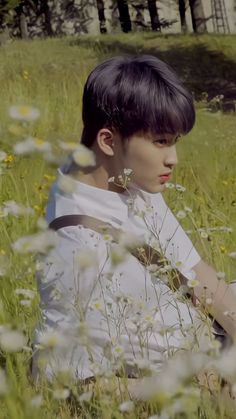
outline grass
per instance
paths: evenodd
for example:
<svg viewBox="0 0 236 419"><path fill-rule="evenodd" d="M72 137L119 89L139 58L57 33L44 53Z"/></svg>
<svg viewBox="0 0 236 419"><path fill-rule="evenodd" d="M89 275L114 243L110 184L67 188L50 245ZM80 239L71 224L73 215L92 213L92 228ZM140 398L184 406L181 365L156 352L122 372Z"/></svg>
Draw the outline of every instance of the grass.
<svg viewBox="0 0 236 419"><path fill-rule="evenodd" d="M81 131L81 98L84 81L94 65L107 56L127 52L142 52L155 53L170 62L198 97L205 91L212 95L227 92L232 85L236 67L235 52L235 36L159 36L151 34L133 34L94 38L89 37L53 39L30 41L16 41L0 49L0 80L1 90L0 113L0 150L4 150L8 156L2 164L2 173L0 177L0 209L6 201L13 200L35 209L35 215L10 216L0 219L0 254L9 261L8 273L1 278L0 303L0 323L24 331L30 345L35 323L39 315L37 295L29 306L20 304L21 298L14 293L17 288L36 289L34 256L28 255L23 257L13 252L11 245L16 239L37 230L37 219L43 215L49 189L55 175L55 167L36 154L22 157L14 156L12 146L29 134L51 142L58 151L57 140L79 142ZM204 259L214 265L217 271L224 272L227 282L236 279L235 262L227 255L235 250L236 234L235 194L236 188L235 159L235 114L211 113L204 110L205 104L199 102L195 129L180 142L178 147L180 163L175 172L173 182L186 186L186 192L178 193L167 189L165 196L172 210L176 213L187 206L193 210L181 222L186 230L193 230L189 234L194 244ZM31 353L25 350L17 353L0 352L0 365L6 370L9 386L8 394L0 396L1 418L67 418L72 417L88 418L92 417L111 418L147 418L160 412L161 400L150 403L137 402L133 411L122 414L118 408L120 401L114 394L98 386L97 395L91 402L59 401L53 399L51 387L45 382L37 388L31 382L29 371ZM200 402L189 399L185 402L185 412L169 416L179 418L235 418L232 402L220 395L215 399L204 393ZM41 118L34 123L19 124L10 119L8 112L9 105L24 104L35 106L41 111ZM37 408L30 403L35 394L43 395L43 404ZM204 235L198 229L207 230L210 226L218 229ZM218 92L212 82L216 77L217 64ZM219 229L226 226L233 229L228 232Z"/></svg>

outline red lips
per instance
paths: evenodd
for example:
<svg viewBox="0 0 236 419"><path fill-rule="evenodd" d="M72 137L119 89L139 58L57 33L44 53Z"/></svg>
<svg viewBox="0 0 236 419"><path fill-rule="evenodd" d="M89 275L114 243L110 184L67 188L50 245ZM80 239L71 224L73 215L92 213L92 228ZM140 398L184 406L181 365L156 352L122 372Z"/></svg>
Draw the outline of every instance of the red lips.
<svg viewBox="0 0 236 419"><path fill-rule="evenodd" d="M160 176L161 180L166 182L167 181L169 180L170 176L170 174L165 174Z"/></svg>

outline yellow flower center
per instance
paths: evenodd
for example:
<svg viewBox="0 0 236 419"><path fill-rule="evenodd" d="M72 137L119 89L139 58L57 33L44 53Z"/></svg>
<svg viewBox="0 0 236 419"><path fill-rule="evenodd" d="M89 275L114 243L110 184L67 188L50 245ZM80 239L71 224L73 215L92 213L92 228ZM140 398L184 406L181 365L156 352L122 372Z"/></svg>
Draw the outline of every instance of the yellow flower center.
<svg viewBox="0 0 236 419"><path fill-rule="evenodd" d="M19 109L19 114L23 117L28 116L30 114L31 108L27 106L20 106Z"/></svg>

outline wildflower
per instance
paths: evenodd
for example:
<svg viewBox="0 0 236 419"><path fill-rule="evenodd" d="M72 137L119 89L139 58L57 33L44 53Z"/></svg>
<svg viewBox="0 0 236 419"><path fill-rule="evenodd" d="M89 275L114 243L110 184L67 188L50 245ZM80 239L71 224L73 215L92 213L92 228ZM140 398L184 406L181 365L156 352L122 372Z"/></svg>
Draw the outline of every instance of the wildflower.
<svg viewBox="0 0 236 419"><path fill-rule="evenodd" d="M75 192L76 188L76 183L71 176L65 175L63 176L61 176L58 181L58 186L61 191L65 193L71 193Z"/></svg>
<svg viewBox="0 0 236 419"><path fill-rule="evenodd" d="M31 306L31 300L20 300L20 304L23 306Z"/></svg>
<svg viewBox="0 0 236 419"><path fill-rule="evenodd" d="M63 155L58 155L54 154L51 150L43 154L43 156L46 161L53 165L60 166L64 164L65 164L65 160Z"/></svg>
<svg viewBox="0 0 236 419"><path fill-rule="evenodd" d="M24 335L20 332L16 330L7 330L1 334L0 337L0 346L2 350L9 352L16 352L22 350L23 348L26 344L26 339Z"/></svg>
<svg viewBox="0 0 236 419"><path fill-rule="evenodd" d="M206 302L207 305L211 305L213 301L212 298L206 298L205 302Z"/></svg>
<svg viewBox="0 0 236 419"><path fill-rule="evenodd" d="M78 143L74 142L67 142L59 141L59 145L62 150L67 151L75 151L78 147Z"/></svg>
<svg viewBox="0 0 236 419"><path fill-rule="evenodd" d="M36 137L28 137L23 141L16 143L13 148L16 155L23 155L29 154L35 152L49 153L51 150L51 144L48 142L43 140Z"/></svg>
<svg viewBox="0 0 236 419"><path fill-rule="evenodd" d="M221 231L229 233L232 233L233 229L234 228L223 226L222 226L218 229Z"/></svg>
<svg viewBox="0 0 236 419"><path fill-rule="evenodd" d="M149 369L151 368L151 365L150 360L149 360L146 358L142 358L138 359L135 359L135 365L137 365L137 366L140 370Z"/></svg>
<svg viewBox="0 0 236 419"><path fill-rule="evenodd" d="M228 256L234 259L236 259L236 252L232 252L228 254Z"/></svg>
<svg viewBox="0 0 236 419"><path fill-rule="evenodd" d="M1 368L0 369L0 394L3 395L7 393L9 389L8 386L7 379L5 371Z"/></svg>
<svg viewBox="0 0 236 419"><path fill-rule="evenodd" d="M220 249L221 253L225 254L227 251L226 247L224 245L220 245Z"/></svg>
<svg viewBox="0 0 236 419"><path fill-rule="evenodd" d="M76 259L78 262L80 270L85 270L93 266L97 261L96 252L88 248L83 248L85 249L81 249L76 257Z"/></svg>
<svg viewBox="0 0 236 419"><path fill-rule="evenodd" d="M28 289L21 288L18 288L15 290L15 294L18 295L22 295L27 298L30 299L31 299L35 298L36 294L36 291Z"/></svg>
<svg viewBox="0 0 236 419"><path fill-rule="evenodd" d="M26 80L30 79L29 78L29 72L27 70L23 70L22 75L22 77Z"/></svg>
<svg viewBox="0 0 236 419"><path fill-rule="evenodd" d="M9 109L9 113L10 117L16 120L29 122L37 120L40 116L40 111L36 108L30 106L24 105L20 105L22 106L11 106Z"/></svg>
<svg viewBox="0 0 236 419"><path fill-rule="evenodd" d="M93 307L94 308L97 310L102 311L104 310L104 306L102 302L103 301L98 300L94 302Z"/></svg>
<svg viewBox="0 0 236 419"><path fill-rule="evenodd" d="M133 171L134 170L125 168L124 170L124 174L125 176L129 176Z"/></svg>
<svg viewBox="0 0 236 419"><path fill-rule="evenodd" d="M56 176L54 175L44 174L44 176L43 176L45 180L50 181L54 181L56 178Z"/></svg>
<svg viewBox="0 0 236 419"><path fill-rule="evenodd" d="M151 273L149 274L154 274L158 271L159 267L157 264L149 264L151 265L147 266L147 270Z"/></svg>
<svg viewBox="0 0 236 419"><path fill-rule="evenodd" d="M227 379L228 378L236 377L236 365L235 361L236 353L236 347L233 345L226 350L222 352L221 357L214 362L214 366L220 374L223 377Z"/></svg>
<svg viewBox="0 0 236 419"><path fill-rule="evenodd" d="M177 218L182 219L186 217L186 212L182 210L178 211L178 213L176 215Z"/></svg>
<svg viewBox="0 0 236 419"><path fill-rule="evenodd" d="M113 177L115 176L111 177L108 179L108 183L114 183L115 181L115 177Z"/></svg>
<svg viewBox="0 0 236 419"><path fill-rule="evenodd" d="M186 190L186 188L181 185L177 184L176 183L175 188L176 190L181 192L185 192Z"/></svg>
<svg viewBox="0 0 236 419"><path fill-rule="evenodd" d="M112 351L114 356L117 358L122 356L124 352L124 350L122 346L118 345L116 345L113 349Z"/></svg>
<svg viewBox="0 0 236 419"><path fill-rule="evenodd" d="M68 389L57 389L53 391L53 398L57 400L64 400L68 398L70 394L70 390Z"/></svg>
<svg viewBox="0 0 236 419"><path fill-rule="evenodd" d="M127 255L124 249L125 248L123 248L119 246L113 246L111 250L111 255L110 253L112 265L115 266L119 265L121 263L126 259Z"/></svg>
<svg viewBox="0 0 236 419"><path fill-rule="evenodd" d="M129 400L127 401L126 401L120 404L119 407L120 412L124 413L129 412L131 412L134 408L134 402L130 400Z"/></svg>
<svg viewBox="0 0 236 419"><path fill-rule="evenodd" d="M43 217L39 217L41 218L38 218L37 223L36 223L38 228L42 230L46 230L48 227L48 225L46 221Z"/></svg>
<svg viewBox="0 0 236 419"><path fill-rule="evenodd" d="M201 231L200 234L201 237L204 238L208 238L208 236L207 232L203 231Z"/></svg>
<svg viewBox="0 0 236 419"><path fill-rule="evenodd" d="M191 278L193 279L189 279L187 282L187 285L189 288L193 288L199 285L199 281L195 279Z"/></svg>
<svg viewBox="0 0 236 419"><path fill-rule="evenodd" d="M11 200L9 201L5 201L4 204L5 209L7 213L7 215L11 215L16 216L26 214L32 215L34 214L34 210L32 208L23 206L22 204L17 204L15 201Z"/></svg>
<svg viewBox="0 0 236 419"><path fill-rule="evenodd" d="M60 347L64 347L68 346L68 341L66 337L61 333L55 330L51 330L53 331L48 331L42 332L39 338L39 344L43 346L44 347L49 348Z"/></svg>
<svg viewBox="0 0 236 419"><path fill-rule="evenodd" d="M82 167L95 166L96 164L95 156L92 150L89 149L83 145L79 145L72 155L74 161L77 165Z"/></svg>
<svg viewBox="0 0 236 419"><path fill-rule="evenodd" d="M224 279L225 277L225 272L217 272L216 275L218 279Z"/></svg>
<svg viewBox="0 0 236 419"><path fill-rule="evenodd" d="M34 252L45 253L51 248L55 246L57 243L57 237L55 232L51 230L48 230L41 232L33 235L21 237L12 244L12 247L16 252L24 254L25 253L30 253Z"/></svg>
<svg viewBox="0 0 236 419"><path fill-rule="evenodd" d="M9 133L14 135L17 136L23 135L23 127L20 125L14 124L10 124L8 127L8 129Z"/></svg>
<svg viewBox="0 0 236 419"><path fill-rule="evenodd" d="M228 186L228 181L224 180L223 179L222 183L224 186Z"/></svg>
<svg viewBox="0 0 236 419"><path fill-rule="evenodd" d="M32 399L31 397L30 404L33 407L39 407L41 406L43 402L43 398L42 395L38 395L34 396Z"/></svg>
<svg viewBox="0 0 236 419"><path fill-rule="evenodd" d="M162 253L162 252L159 239L155 237L151 237L148 241L149 246L150 246L155 250L158 252Z"/></svg>
<svg viewBox="0 0 236 419"><path fill-rule="evenodd" d="M121 233L119 237L119 245L125 248L131 248L140 247L143 243L144 242L143 238L140 237L133 233L129 232L130 233Z"/></svg>
<svg viewBox="0 0 236 419"><path fill-rule="evenodd" d="M78 399L79 399L80 402L89 402L91 400L93 393L92 391L87 391L89 392L85 392L80 395Z"/></svg>
<svg viewBox="0 0 236 419"><path fill-rule="evenodd" d="M6 154L5 152L0 150L0 162L5 160L7 156L7 152Z"/></svg>
<svg viewBox="0 0 236 419"><path fill-rule="evenodd" d="M191 208L186 206L185 205L184 209L187 213L188 212L192 213L193 212Z"/></svg>
<svg viewBox="0 0 236 419"><path fill-rule="evenodd" d="M9 164L13 162L14 160L14 156L10 154L6 156L3 161L4 163Z"/></svg>
<svg viewBox="0 0 236 419"><path fill-rule="evenodd" d="M172 189L176 186L172 183L166 182L165 185L165 187L169 189Z"/></svg>

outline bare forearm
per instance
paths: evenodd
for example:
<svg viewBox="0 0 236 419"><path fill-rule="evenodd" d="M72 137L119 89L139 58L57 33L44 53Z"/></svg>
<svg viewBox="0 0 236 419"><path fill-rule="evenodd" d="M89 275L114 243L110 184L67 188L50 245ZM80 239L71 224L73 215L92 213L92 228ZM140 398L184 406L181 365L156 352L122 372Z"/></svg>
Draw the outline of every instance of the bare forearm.
<svg viewBox="0 0 236 419"><path fill-rule="evenodd" d="M211 314L232 338L236 339L236 296L229 285L223 280L218 280L215 270L204 262L200 261L193 269L196 273L196 279L200 282L194 289L194 293L196 297L210 314Z"/></svg>

